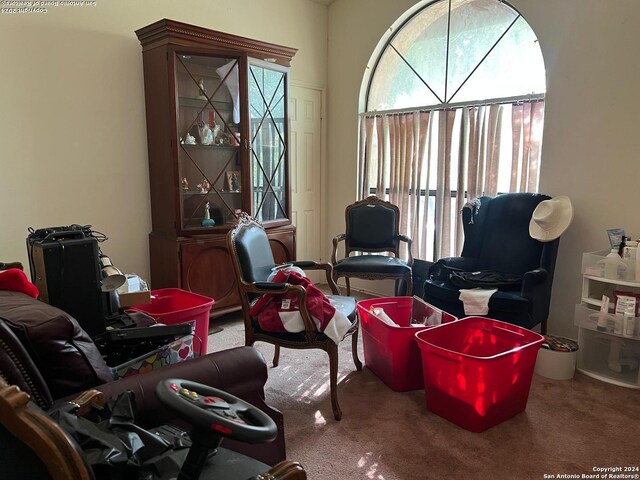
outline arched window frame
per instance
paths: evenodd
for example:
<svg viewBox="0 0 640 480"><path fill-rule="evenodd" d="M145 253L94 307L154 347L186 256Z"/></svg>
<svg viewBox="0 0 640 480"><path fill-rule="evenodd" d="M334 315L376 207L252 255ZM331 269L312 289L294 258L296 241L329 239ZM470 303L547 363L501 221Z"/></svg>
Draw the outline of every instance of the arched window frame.
<svg viewBox="0 0 640 480"><path fill-rule="evenodd" d="M546 84L541 92L456 102L456 95L499 44L518 20L522 20L534 36L533 31L518 11L506 2L495 0L496 4L507 7L514 12L513 20L452 95L448 88L449 48L451 44L450 33L447 29L447 55L445 61L444 100L423 81L439 101L399 108L370 109L371 91L377 69L387 49L392 48L400 55L392 44L402 30L426 10L436 5L448 4L447 20L449 29L452 0L437 0L418 4L400 17L379 42L363 80L361 92L361 118L359 148L359 178L358 193L361 198L373 193L400 206L403 213L402 230L414 239L418 258L434 259L459 252L462 245L462 228L457 214L463 203L482 195L493 195L509 191L538 191L539 163ZM505 173L505 165L498 166L504 139L494 132L507 124L510 112L513 151L510 169ZM509 186L498 191L495 171L499 167L502 184L510 173ZM469 154L462 145L482 151L472 162L462 158ZM477 129L481 144L470 142L468 136L471 128ZM428 130L417 135L421 138L406 139L420 129L420 124ZM417 166L415 156L429 157L427 161ZM413 178L419 170L426 181ZM477 174L478 185L468 179ZM396 159L411 156L403 164ZM542 76L544 84L544 64L542 64Z"/></svg>

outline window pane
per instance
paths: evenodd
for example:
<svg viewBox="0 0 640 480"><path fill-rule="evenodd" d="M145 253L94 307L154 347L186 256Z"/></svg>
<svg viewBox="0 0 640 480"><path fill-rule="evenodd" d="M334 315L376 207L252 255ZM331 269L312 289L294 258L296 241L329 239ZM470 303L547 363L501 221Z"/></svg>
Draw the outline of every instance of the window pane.
<svg viewBox="0 0 640 480"><path fill-rule="evenodd" d="M454 0L452 3L449 56L449 63L447 95L451 97L479 63L501 37L518 14L506 5L490 0Z"/></svg>
<svg viewBox="0 0 640 480"><path fill-rule="evenodd" d="M441 1L431 5L402 27L399 33L392 39L391 44L407 62L411 65L423 82L427 84L437 96L437 100L423 101L417 105L430 105L444 102L444 95L447 37L448 9L448 1Z"/></svg>
<svg viewBox="0 0 640 480"><path fill-rule="evenodd" d="M523 95L535 93L545 93L545 74L543 58L535 35L523 18L519 18L513 26L459 91L450 101L459 102Z"/></svg>
<svg viewBox="0 0 640 480"><path fill-rule="evenodd" d="M367 111L397 109L415 106L424 106L437 104L441 102L434 96L420 79L392 48L388 48L383 54L376 68L371 84L367 107Z"/></svg>
<svg viewBox="0 0 640 480"><path fill-rule="evenodd" d="M526 21L511 7L495 0L451 0L451 18L449 26L449 0L442 0L429 5L402 26L382 53L371 79L366 111L380 111L491 99L545 92L545 80L544 63L537 39ZM449 32L448 66L447 70L447 36Z"/></svg>

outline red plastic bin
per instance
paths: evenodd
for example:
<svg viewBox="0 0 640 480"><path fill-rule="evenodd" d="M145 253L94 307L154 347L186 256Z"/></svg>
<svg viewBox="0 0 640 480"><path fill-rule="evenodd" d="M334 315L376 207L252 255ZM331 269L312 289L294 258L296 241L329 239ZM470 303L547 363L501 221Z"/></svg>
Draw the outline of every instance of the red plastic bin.
<svg viewBox="0 0 640 480"><path fill-rule="evenodd" d="M428 410L470 431L480 432L498 424L525 410L538 351L545 337L526 329L510 324L482 317L467 317L457 321L415 333L422 355L426 406Z"/></svg>
<svg viewBox="0 0 640 480"><path fill-rule="evenodd" d="M434 314L440 317L443 322L449 322L457 318L430 305L410 297L385 297L360 301L356 304L361 326L365 360L366 366L390 388L395 391L409 391L423 388L423 380L421 354L415 339L415 333L426 328L433 328L422 325L412 325L411 320L418 314L422 317L416 320L424 321L424 314ZM386 314L399 326L392 326L381 320L369 310L374 307L382 307Z"/></svg>
<svg viewBox="0 0 640 480"><path fill-rule="evenodd" d="M133 306L131 309L145 312L151 316L159 323L170 325L195 321L195 334L201 341L200 354L205 355L207 351L207 342L209 326L209 313L214 302L213 298L176 288L151 290L151 304Z"/></svg>

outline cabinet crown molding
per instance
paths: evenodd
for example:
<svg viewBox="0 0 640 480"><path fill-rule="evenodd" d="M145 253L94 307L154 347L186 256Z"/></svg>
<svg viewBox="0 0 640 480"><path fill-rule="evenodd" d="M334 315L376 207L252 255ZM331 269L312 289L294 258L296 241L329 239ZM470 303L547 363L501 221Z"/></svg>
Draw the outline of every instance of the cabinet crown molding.
<svg viewBox="0 0 640 480"><path fill-rule="evenodd" d="M163 19L135 31L144 51L168 44L192 47L197 46L203 46L220 48L221 45L234 50L240 50L246 52L249 56L261 59L275 59L279 65L290 66L291 59L296 53L297 49L226 33L167 19Z"/></svg>

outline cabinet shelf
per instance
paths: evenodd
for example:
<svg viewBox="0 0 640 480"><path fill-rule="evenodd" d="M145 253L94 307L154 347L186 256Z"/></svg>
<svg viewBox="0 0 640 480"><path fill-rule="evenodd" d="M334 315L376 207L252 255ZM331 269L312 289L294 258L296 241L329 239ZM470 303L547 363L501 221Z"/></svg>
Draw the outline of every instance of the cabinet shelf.
<svg viewBox="0 0 640 480"><path fill-rule="evenodd" d="M215 145L211 145L193 144L181 143L180 145L184 147L188 147L190 149L226 149L235 149L235 150L239 149L239 146L235 145L219 144Z"/></svg>
<svg viewBox="0 0 640 480"><path fill-rule="evenodd" d="M211 105L209 101L202 99L182 96L178 98L180 107L200 108L201 109L207 105L211 109ZM211 100L211 102L215 108L227 111L233 110L233 104L229 102L217 100Z"/></svg>

